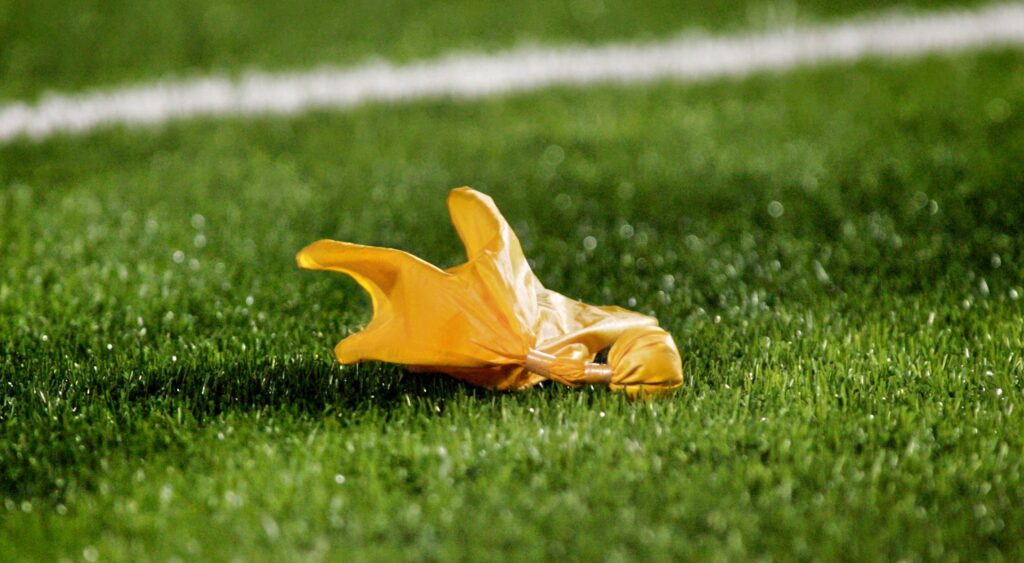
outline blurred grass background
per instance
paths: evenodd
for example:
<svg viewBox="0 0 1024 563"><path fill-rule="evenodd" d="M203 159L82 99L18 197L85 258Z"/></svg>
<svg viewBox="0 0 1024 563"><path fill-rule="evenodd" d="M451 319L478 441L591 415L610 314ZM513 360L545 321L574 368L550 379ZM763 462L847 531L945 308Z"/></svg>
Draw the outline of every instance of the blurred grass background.
<svg viewBox="0 0 1024 563"><path fill-rule="evenodd" d="M4 0L0 5L0 99L32 99L49 90L76 90L155 78L248 70L293 70L328 64L353 64L376 58L398 61L421 59L455 51L491 51L522 44L602 43L623 40L653 40L689 31L734 31L767 29L884 11L903 12L924 8L963 7L981 4L973 0L918 0L895 3L878 0L795 0L744 2L706 2L573 0L567 2L458 0L423 2L404 0L347 0L343 2L196 0L143 1L107 0Z"/></svg>
<svg viewBox="0 0 1024 563"><path fill-rule="evenodd" d="M156 129L117 128L0 148L0 559L528 559L1020 559L1024 532L1021 405L1024 200L1024 53L996 48L983 52L827 67L702 84L561 88L470 102L435 101L279 118L196 120ZM332 344L368 320L368 299L345 277L298 271L292 257L303 244L325 237L399 247L444 266L463 259L443 207L448 188L469 184L492 195L511 222L543 283L572 297L654 313L674 333L683 355L688 385L671 399L636 405L600 389L543 388L498 395L384 365L336 366ZM273 14L218 2L95 8L63 22L57 5L3 4L0 28L3 96L27 100L43 92L214 70L307 67L383 55L400 61L458 49L493 49L523 41L601 41L669 35L691 27L738 30L761 26L758 13L788 13L800 21L847 17L881 5L719 4L692 7L608 5L586 26L571 9L526 6L522 20L475 5L344 5L335 16L298 3Z"/></svg>

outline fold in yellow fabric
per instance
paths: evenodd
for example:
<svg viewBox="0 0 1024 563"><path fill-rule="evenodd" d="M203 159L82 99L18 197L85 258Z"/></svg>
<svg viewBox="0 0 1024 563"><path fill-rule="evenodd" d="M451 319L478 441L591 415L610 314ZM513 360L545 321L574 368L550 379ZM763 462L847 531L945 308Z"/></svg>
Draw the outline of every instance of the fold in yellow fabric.
<svg viewBox="0 0 1024 563"><path fill-rule="evenodd" d="M672 336L657 326L657 319L614 306L590 306L545 288L530 269L518 239L490 197L467 187L452 190L447 200L452 222L465 247L468 261L444 271L404 251L329 240L317 241L298 252L297 263L302 269L339 271L352 277L370 296L374 315L366 327L342 340L333 350L339 362L346 364L369 360L403 364L413 371L445 373L475 385L497 390L523 389L546 379L569 385L604 384L633 396L655 395L682 385L682 364ZM597 353L610 347L607 364L592 363Z"/></svg>

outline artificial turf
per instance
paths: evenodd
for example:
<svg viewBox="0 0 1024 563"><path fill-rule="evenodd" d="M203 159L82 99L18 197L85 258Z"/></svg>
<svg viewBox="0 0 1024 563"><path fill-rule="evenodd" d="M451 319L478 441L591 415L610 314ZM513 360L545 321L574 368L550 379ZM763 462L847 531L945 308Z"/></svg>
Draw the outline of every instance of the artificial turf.
<svg viewBox="0 0 1024 563"><path fill-rule="evenodd" d="M124 82L217 72L235 73L247 70L293 70L328 64L353 64L382 58L402 62L458 51L492 51L523 44L605 43L611 41L647 41L687 32L759 30L889 12L901 13L926 8L952 9L985 4L980 0L801 0L679 2L672 0L598 0L493 2L485 0L347 0L343 2L311 2L300 0L164 0L156 3L125 0L7 0L0 3L0 101L34 99L47 92L114 86Z"/></svg>
<svg viewBox="0 0 1024 563"><path fill-rule="evenodd" d="M1024 557L1024 425L1021 421L1024 326L1024 54L997 50L908 61L875 61L699 85L560 89L469 103L439 101L283 118L206 120L0 146L0 559L463 558L677 559L1019 559ZM502 395L384 365L336 366L331 345L368 319L368 299L344 276L299 271L292 257L302 245L322 237L399 247L446 266L461 260L442 202L448 188L467 184L491 194L517 231L541 281L566 295L653 312L678 339L688 382L673 398L637 404L602 389L542 388Z"/></svg>

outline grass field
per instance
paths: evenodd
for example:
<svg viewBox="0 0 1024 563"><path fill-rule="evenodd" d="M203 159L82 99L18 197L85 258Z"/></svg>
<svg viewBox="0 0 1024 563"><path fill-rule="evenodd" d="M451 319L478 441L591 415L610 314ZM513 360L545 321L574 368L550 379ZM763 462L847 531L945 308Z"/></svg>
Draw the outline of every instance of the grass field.
<svg viewBox="0 0 1024 563"><path fill-rule="evenodd" d="M360 63L371 57L403 62L455 51L489 51L523 43L602 43L615 40L651 40L690 31L736 31L833 20L863 13L903 12L926 7L965 7L983 4L980 0L908 0L895 5L884 0L785 0L750 2L675 2L671 0L599 0L492 2L484 0L442 0L424 3L413 0L353 0L317 3L300 0L172 0L157 4L122 0L5 0L0 5L0 99L31 99L46 91L109 85L127 81L219 71L232 72L249 69L286 70L329 64Z"/></svg>
<svg viewBox="0 0 1024 563"><path fill-rule="evenodd" d="M993 49L910 60L880 60L699 84L563 88L470 102L434 101L284 117L211 119L11 143L0 147L0 560L337 559L679 559L967 560L1024 558L1024 249L1024 51ZM293 253L322 237L399 247L446 266L463 258L443 205L448 189L467 184L491 194L515 228L544 285L587 302L627 306L656 315L679 343L688 383L672 398L636 405L606 390L545 387L514 394L493 393L385 365L338 366L330 347L369 319L369 301L347 277L297 270ZM483 7L408 10L389 28L369 4L337 32L327 16L294 12L227 21L254 21L245 34L210 16L212 39L183 54L186 2L153 9L154 25L126 32L118 15L82 19L111 32L110 58L86 56L92 35L16 32L21 20L45 22L47 5L0 3L0 98L30 99L42 92L211 70L307 67L380 54L399 60L453 49L493 49L519 40L592 41L664 35L686 28L737 29L758 25L750 14L783 13L800 21L851 16L880 6L786 3L662 13L597 2L579 4L605 24L588 27L534 5L522 29L492 25ZM464 34L439 31L438 14L453 14ZM228 15L242 4L212 3Z"/></svg>

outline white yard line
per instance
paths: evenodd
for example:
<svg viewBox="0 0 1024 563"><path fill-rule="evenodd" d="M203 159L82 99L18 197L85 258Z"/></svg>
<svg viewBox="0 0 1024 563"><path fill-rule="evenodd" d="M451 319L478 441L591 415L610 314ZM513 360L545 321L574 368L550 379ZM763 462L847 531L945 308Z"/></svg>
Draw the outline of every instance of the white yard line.
<svg viewBox="0 0 1024 563"><path fill-rule="evenodd" d="M249 73L237 79L211 77L73 94L48 94L37 103L0 106L0 143L24 136L39 140L56 133L82 133L110 124L161 124L171 120L202 116L266 114L289 114L315 108L347 108L368 102L412 100L439 97L470 98L536 89L556 85L583 85L602 82L637 83L663 79L691 81L869 57L900 57L995 45L1024 45L1024 4L1001 4L973 10L887 17L811 27L785 29L753 34L685 37L649 44L615 44L593 47L522 48L494 54L460 54L401 66L382 63L290 73Z"/></svg>

